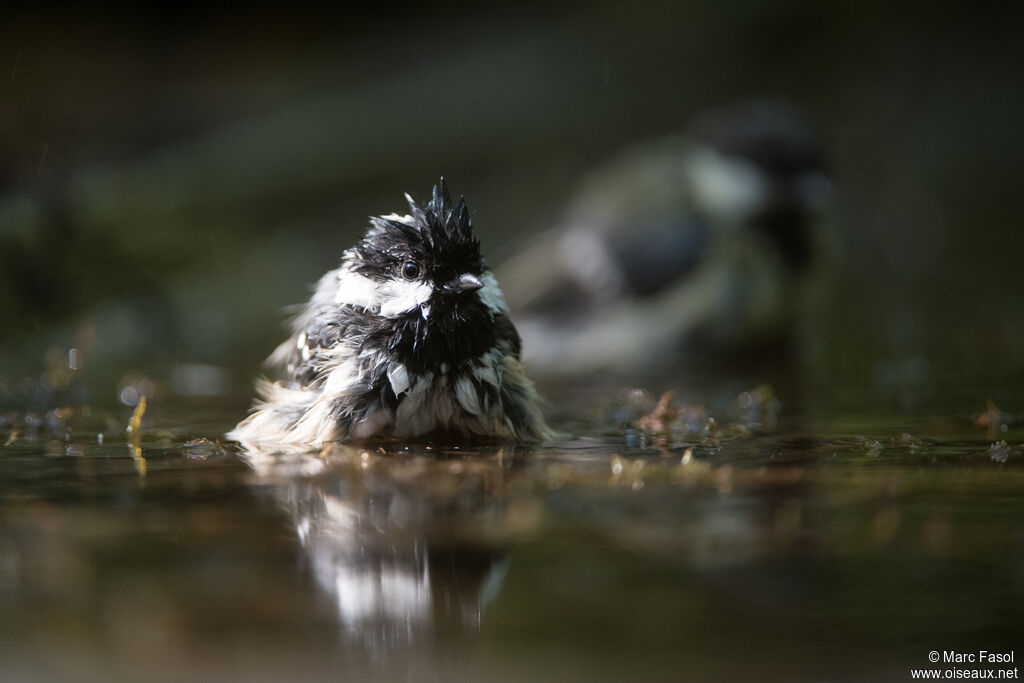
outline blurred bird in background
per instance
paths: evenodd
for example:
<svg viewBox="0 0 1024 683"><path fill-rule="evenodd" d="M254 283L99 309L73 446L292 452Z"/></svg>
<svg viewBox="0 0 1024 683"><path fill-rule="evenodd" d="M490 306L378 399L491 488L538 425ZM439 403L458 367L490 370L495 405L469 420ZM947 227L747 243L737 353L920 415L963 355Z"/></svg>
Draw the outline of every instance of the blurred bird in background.
<svg viewBox="0 0 1024 683"><path fill-rule="evenodd" d="M803 118L788 106L773 102L754 102L698 116L686 134L652 141L628 150L587 176L559 225L535 237L496 270L524 341L525 360L534 371L558 374L584 372L600 369L648 370L669 366L698 351L731 354L785 343L808 298L828 249L822 218L832 188L818 142Z"/></svg>

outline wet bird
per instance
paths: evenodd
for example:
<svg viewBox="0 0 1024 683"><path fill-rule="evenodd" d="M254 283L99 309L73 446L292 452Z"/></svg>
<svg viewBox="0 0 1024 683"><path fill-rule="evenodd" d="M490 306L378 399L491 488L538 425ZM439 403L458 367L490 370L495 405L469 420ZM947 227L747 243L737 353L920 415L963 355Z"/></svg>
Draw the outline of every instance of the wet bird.
<svg viewBox="0 0 1024 683"><path fill-rule="evenodd" d="M260 381L254 411L227 436L253 449L279 446L320 447L324 442L385 436L410 437L438 433L528 442L545 441L553 436L542 417L538 395L520 363L521 342L496 279L482 257L464 199L453 205L442 177L429 202L421 206L406 194L410 213L374 217L364 239L343 254L340 266L321 277L310 300L291 324L292 336L271 355L269 362L282 373L278 381Z"/></svg>
<svg viewBox="0 0 1024 683"><path fill-rule="evenodd" d="M636 370L667 366L694 350L734 351L778 342L788 335L800 311L813 271L825 249L819 223L831 187L817 141L801 118L787 106L773 103L756 103L702 116L688 133L639 145L589 174L560 225L537 236L497 269L527 348L526 361L530 368L553 373L584 372L602 368Z"/></svg>

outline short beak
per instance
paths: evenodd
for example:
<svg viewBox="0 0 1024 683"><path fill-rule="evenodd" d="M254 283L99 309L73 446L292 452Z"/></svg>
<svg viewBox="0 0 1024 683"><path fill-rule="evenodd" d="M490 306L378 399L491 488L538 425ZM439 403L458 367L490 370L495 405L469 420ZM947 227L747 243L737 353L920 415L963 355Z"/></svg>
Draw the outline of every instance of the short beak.
<svg viewBox="0 0 1024 683"><path fill-rule="evenodd" d="M457 293L466 293L476 291L482 288L484 284L478 276L468 273L464 273L448 284L446 288L450 291Z"/></svg>

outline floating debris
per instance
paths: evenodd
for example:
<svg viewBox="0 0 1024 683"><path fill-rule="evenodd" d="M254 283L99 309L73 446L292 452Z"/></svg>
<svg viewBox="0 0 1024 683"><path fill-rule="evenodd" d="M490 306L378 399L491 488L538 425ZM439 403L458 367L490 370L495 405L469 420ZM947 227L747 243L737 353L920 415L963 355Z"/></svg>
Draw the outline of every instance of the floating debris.
<svg viewBox="0 0 1024 683"><path fill-rule="evenodd" d="M1009 452L1009 446L1005 440L1003 440L992 444L989 449L989 455L992 460L998 463L1004 463L1008 460Z"/></svg>
<svg viewBox="0 0 1024 683"><path fill-rule="evenodd" d="M706 450L701 455L712 455L722 439L750 438L755 435L762 435L777 428L779 404L770 385L763 384L750 391L742 392L737 399L737 405L741 411L740 421L722 421L708 414L702 405L687 405L679 406L674 403L675 392L671 390L664 392L648 413L631 421L630 426L624 430L625 445L629 448L654 448L662 452L663 456L679 457L674 452L699 445ZM651 395L645 391L636 389L629 393L636 401Z"/></svg>
<svg viewBox="0 0 1024 683"><path fill-rule="evenodd" d="M143 394L139 399L126 430L129 434L129 438L128 446L132 456L136 469L140 476L145 476L147 472L147 465L146 460L142 453L140 442L140 432L141 420L146 410L146 399Z"/></svg>
<svg viewBox="0 0 1024 683"><path fill-rule="evenodd" d="M218 442L212 441L204 437L200 437L184 442L183 447L184 455L191 459L203 460L213 456L224 454L224 450Z"/></svg>
<svg viewBox="0 0 1024 683"><path fill-rule="evenodd" d="M146 411L147 404L146 399L144 395L139 397L137 404L127 427L127 432L137 434L140 428L141 420Z"/></svg>
<svg viewBox="0 0 1024 683"><path fill-rule="evenodd" d="M674 391L669 390L662 395L650 413L635 420L634 425L645 432L660 435L670 434L675 437L692 436L700 436L713 438L719 433L719 427L717 422L713 417L707 416L702 406L690 406L676 407L673 403Z"/></svg>
<svg viewBox="0 0 1024 683"><path fill-rule="evenodd" d="M679 411L671 405L675 393L672 389L663 393L652 411L648 414L635 421L636 426L646 429L653 432L663 432L668 430L670 423L674 421L679 415Z"/></svg>

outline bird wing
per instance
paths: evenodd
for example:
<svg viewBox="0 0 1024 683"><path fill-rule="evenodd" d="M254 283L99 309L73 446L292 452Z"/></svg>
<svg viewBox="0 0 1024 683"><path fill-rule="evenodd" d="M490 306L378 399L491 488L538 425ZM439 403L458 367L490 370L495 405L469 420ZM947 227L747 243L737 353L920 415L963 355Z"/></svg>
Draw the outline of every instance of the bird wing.
<svg viewBox="0 0 1024 683"><path fill-rule="evenodd" d="M267 360L267 365L283 369L288 385L294 388L306 388L315 382L321 369L327 360L327 352L336 346L346 335L347 319L346 312L334 303L339 285L339 270L334 270L327 273L319 280L309 301L288 323L293 335L277 347Z"/></svg>
<svg viewBox="0 0 1024 683"><path fill-rule="evenodd" d="M702 261L706 254L710 239L710 231L705 221L696 214L680 213L668 213L649 216L646 221L636 223L631 231L616 231L608 236L607 247L612 262L621 275L621 294L644 296L655 294L668 286L679 282L690 275Z"/></svg>

